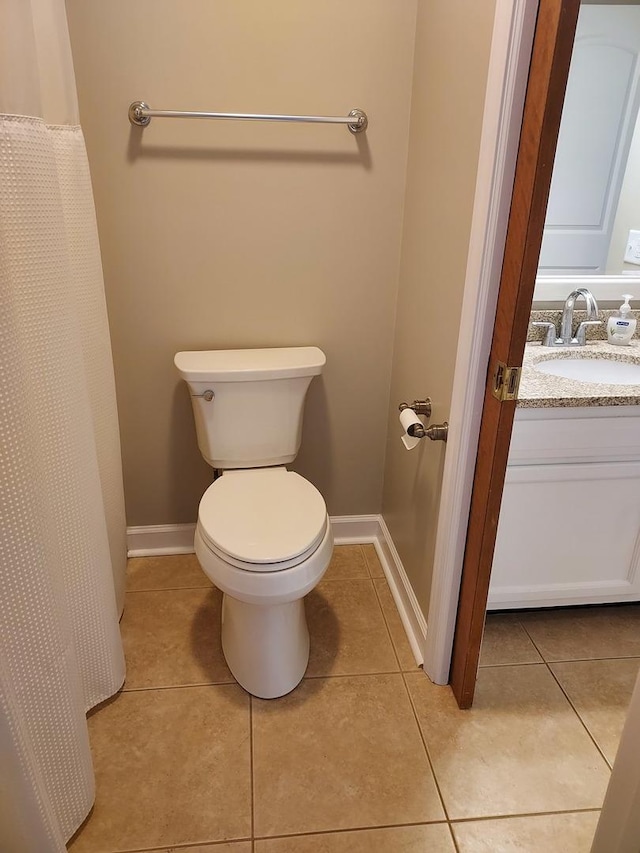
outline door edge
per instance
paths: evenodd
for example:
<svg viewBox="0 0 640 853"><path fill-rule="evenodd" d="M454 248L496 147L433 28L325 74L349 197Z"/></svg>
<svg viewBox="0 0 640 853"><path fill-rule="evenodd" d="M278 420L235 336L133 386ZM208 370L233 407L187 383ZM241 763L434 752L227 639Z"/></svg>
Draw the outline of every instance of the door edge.
<svg viewBox="0 0 640 853"><path fill-rule="evenodd" d="M521 124L539 0L497 0L487 82L478 169L451 404L450 425L436 537L432 586L423 654L425 672L435 684L448 684L459 594L486 378L514 178Z"/></svg>

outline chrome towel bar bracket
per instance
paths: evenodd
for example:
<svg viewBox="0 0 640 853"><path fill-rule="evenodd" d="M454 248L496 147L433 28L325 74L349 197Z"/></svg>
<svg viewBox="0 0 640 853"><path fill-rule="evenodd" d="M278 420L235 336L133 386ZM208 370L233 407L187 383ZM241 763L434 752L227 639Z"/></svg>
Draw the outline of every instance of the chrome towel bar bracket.
<svg viewBox="0 0 640 853"><path fill-rule="evenodd" d="M347 116L312 116L230 113L195 111L155 110L143 101L135 101L129 106L128 115L131 124L143 127L148 125L153 117L176 118L220 119L235 120L335 124L345 124L352 133L360 133L366 130L368 125L368 118L366 113L359 109L352 109Z"/></svg>

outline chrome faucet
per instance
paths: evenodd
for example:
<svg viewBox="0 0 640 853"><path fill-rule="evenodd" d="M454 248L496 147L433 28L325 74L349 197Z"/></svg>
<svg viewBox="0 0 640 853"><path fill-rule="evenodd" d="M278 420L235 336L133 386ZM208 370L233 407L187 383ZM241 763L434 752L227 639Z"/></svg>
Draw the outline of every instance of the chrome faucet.
<svg viewBox="0 0 640 853"><path fill-rule="evenodd" d="M595 297L587 288L578 288L570 293L566 299L562 315L559 336L554 323L548 322L534 322L530 325L547 329L542 345L547 347L558 346L562 347L581 346L586 346L586 330L588 326L600 325L602 321L598 320L598 307ZM576 299L581 296L585 298L587 319L579 324L575 337L573 337L573 316Z"/></svg>

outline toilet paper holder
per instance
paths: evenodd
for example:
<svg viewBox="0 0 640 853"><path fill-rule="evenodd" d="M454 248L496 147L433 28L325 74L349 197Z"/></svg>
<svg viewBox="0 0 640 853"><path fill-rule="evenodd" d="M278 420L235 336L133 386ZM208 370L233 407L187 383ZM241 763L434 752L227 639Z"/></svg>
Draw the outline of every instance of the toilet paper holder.
<svg viewBox="0 0 640 853"><path fill-rule="evenodd" d="M417 415L423 415L430 419L432 408L431 399L427 397L426 399L414 400L412 404L410 404L403 402L399 404L399 411L402 411L408 408L412 409Z"/></svg>
<svg viewBox="0 0 640 853"><path fill-rule="evenodd" d="M407 434L414 438L423 438L427 437L431 440L440 440L446 442L448 435L448 422L440 424L436 424L426 427L421 424L413 424L408 427ZM414 400L412 404L404 402L399 404L399 411L401 412L408 408L413 410L418 415L430 418L432 411L431 399L427 397L423 399Z"/></svg>

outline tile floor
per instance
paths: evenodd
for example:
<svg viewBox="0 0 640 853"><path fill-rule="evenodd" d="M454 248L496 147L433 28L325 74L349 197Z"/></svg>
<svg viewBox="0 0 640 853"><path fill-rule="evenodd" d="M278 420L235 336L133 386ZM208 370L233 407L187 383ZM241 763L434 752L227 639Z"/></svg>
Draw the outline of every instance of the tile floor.
<svg viewBox="0 0 640 853"><path fill-rule="evenodd" d="M640 657L640 607L628 606L564 612L496 615L488 619L475 705L471 711L459 712L448 687L435 687L417 667L373 546L339 546L326 576L307 600L312 649L307 676L292 694L270 702L249 697L233 680L221 653L219 635L221 595L200 571L194 556L134 559L129 566L127 603L122 628L129 672L122 692L89 715L89 724L97 783L95 809L68 847L74 853L112 853L149 850L182 853L519 853L588 853Z"/></svg>

